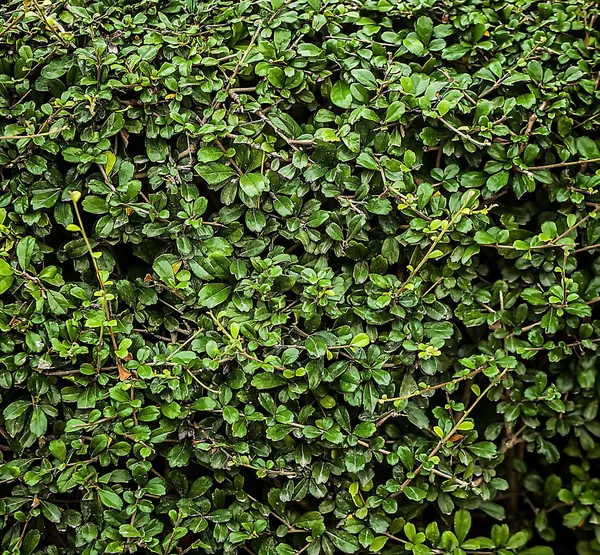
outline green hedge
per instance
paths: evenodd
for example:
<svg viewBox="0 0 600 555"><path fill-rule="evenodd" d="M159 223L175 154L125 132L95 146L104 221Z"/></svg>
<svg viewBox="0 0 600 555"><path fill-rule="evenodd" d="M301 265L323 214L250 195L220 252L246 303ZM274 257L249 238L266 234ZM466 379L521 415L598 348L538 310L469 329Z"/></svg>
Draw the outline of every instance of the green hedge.
<svg viewBox="0 0 600 555"><path fill-rule="evenodd" d="M600 60L597 4L576 0L549 3L524 0L163 0L4 0L0 14L0 552L13 555L194 554L312 555L341 553L550 555L600 553L599 405L600 275L600 141Z"/></svg>

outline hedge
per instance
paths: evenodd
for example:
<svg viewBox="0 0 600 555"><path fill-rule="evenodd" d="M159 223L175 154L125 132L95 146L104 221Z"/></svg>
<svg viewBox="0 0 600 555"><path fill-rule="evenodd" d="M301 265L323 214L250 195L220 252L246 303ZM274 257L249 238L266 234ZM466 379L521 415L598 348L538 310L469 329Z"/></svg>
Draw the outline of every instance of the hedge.
<svg viewBox="0 0 600 555"><path fill-rule="evenodd" d="M599 390L600 210L600 59L597 4L580 0L556 2L481 0L4 0L0 16L0 552L13 555L192 554L312 555L341 553L551 555L600 553Z"/></svg>

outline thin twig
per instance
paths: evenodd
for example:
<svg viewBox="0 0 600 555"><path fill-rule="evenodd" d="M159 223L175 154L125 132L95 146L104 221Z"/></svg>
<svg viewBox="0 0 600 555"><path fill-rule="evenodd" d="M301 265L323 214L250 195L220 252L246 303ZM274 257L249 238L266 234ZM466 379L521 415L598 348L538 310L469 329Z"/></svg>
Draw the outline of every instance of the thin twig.
<svg viewBox="0 0 600 555"><path fill-rule="evenodd" d="M37 133L29 135L12 135L0 136L0 140L11 140L30 139L45 136L56 134L63 130L67 128L67 126L62 126L60 128L46 132Z"/></svg>
<svg viewBox="0 0 600 555"><path fill-rule="evenodd" d="M501 381L508 371L508 369L505 369L497 376L475 400L471 406L466 410L450 431L443 437L429 454L427 458L427 461L431 460L449 440L455 433L477 405L481 399L483 399L491 389ZM392 498L401 495L404 490L420 473L424 467L423 462L416 470L411 473L411 477L406 479L401 486L400 489L391 495Z"/></svg>
<svg viewBox="0 0 600 555"><path fill-rule="evenodd" d="M456 87L456 91L457 90L470 102L475 106L477 106L477 101L472 98L466 91L458 87ZM453 85L456 83L455 79L451 76L449 75L447 71L442 69L441 71L448 81Z"/></svg>
<svg viewBox="0 0 600 555"><path fill-rule="evenodd" d="M99 284L103 302L103 306L107 322L106 322L113 347L120 380L125 382L132 374L124 368L120 361L120 357L116 354L118 347L110 321L112 320L112 317L107 293L102 275L96 260L95 254L86 233L78 205L81 194L75 190L70 193L77 220L79 224L79 230L83 238L90 256L97 279Z"/></svg>
<svg viewBox="0 0 600 555"><path fill-rule="evenodd" d="M241 58L237 63L226 87L225 91L228 93L230 92L231 86L236 78L251 50L262 28L262 21L259 21L257 28Z"/></svg>
<svg viewBox="0 0 600 555"><path fill-rule="evenodd" d="M488 365L483 365L464 376L442 383L427 387L416 391L412 393L390 398L381 398L377 400L381 404L389 402L393 402L412 398L435 390L467 380L475 376L485 369Z"/></svg>
<svg viewBox="0 0 600 555"><path fill-rule="evenodd" d="M596 243L596 244L591 245L577 249L576 248L575 253L587 252L587 251L595 249L600 247L600 243Z"/></svg>
<svg viewBox="0 0 600 555"><path fill-rule="evenodd" d="M534 171L558 168L577 165L592 163L600 162L600 158L595 158L593 159L581 160L566 162L552 164L539 166L528 167L527 170L530 171Z"/></svg>
<svg viewBox="0 0 600 555"><path fill-rule="evenodd" d="M77 369L63 370L59 371L43 372L44 376L58 376L58 377L74 375L81 373L81 369ZM101 372L105 372L114 371L118 366L110 366L106 367L99 368Z"/></svg>
<svg viewBox="0 0 600 555"><path fill-rule="evenodd" d="M464 133L455 127L440 116L436 118L452 131L464 139L479 147L485 147L490 146L491 143L486 139L483 143L478 141L477 141L468 135Z"/></svg>
<svg viewBox="0 0 600 555"><path fill-rule="evenodd" d="M0 37L4 36L11 29L22 20L27 12L25 11L19 15L19 16L0 32Z"/></svg>
<svg viewBox="0 0 600 555"><path fill-rule="evenodd" d="M520 59L502 76L489 88L480 94L479 99L483 98L501 86L519 66L521 64L527 60L530 56L534 54L541 45L546 42L546 37L543 37L533 48L532 50Z"/></svg>
<svg viewBox="0 0 600 555"><path fill-rule="evenodd" d="M405 289L413 278L419 271L421 267L425 264L439 242L451 228L460 215L462 215L467 203L471 200L472 196L471 194L457 212L452 217L452 218L446 227L441 231L433 242L428 251L406 280L401 286L397 293L398 297Z"/></svg>

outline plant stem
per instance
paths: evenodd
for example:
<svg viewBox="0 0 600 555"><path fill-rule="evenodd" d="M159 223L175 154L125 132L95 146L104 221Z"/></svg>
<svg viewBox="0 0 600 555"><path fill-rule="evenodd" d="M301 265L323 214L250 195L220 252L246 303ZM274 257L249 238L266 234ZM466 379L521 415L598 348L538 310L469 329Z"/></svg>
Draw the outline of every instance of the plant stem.
<svg viewBox="0 0 600 555"><path fill-rule="evenodd" d="M91 258L94 270L100 287L102 298L102 302L107 322L106 322L113 347L120 380L124 381L129 378L131 374L123 367L117 354L118 346L110 322L112 318L104 282L94 254L94 252L86 233L78 206L78 201L81 195L77 192L71 192L71 197L79 226L80 231L82 235ZM101 329L103 330L104 326Z"/></svg>
<svg viewBox="0 0 600 555"><path fill-rule="evenodd" d="M381 404L389 402L393 402L407 399L422 395L422 394L464 381L470 379L484 370L487 366L484 365L472 371L467 375L439 384L427 387L416 391L412 393L390 398L381 398L377 400Z"/></svg>
<svg viewBox="0 0 600 555"><path fill-rule="evenodd" d="M477 141L468 135L464 133L454 126L448 122L440 116L436 118L442 123L449 129L464 139L473 144L480 147L486 147L491 144L487 139L483 143L478 141Z"/></svg>
<svg viewBox="0 0 600 555"><path fill-rule="evenodd" d="M546 37L542 37L544 38L538 42L526 55L521 58L501 77L489 88L487 89L479 95L479 99L483 98L501 86L503 82L507 80L515 69L522 63L526 61L529 57L535 53L540 46L542 44L546 42Z"/></svg>
<svg viewBox="0 0 600 555"><path fill-rule="evenodd" d="M60 128L46 132L41 132L29 135L12 135L0 136L0 140L10 140L29 139L56 134L65 129L67 129L67 126L62 126Z"/></svg>
<svg viewBox="0 0 600 555"><path fill-rule="evenodd" d="M506 368L497 376L475 400L471 406L464 412L462 416L444 438L442 438L430 453L427 458L428 461L435 456L443 446L456 432L482 398L485 397L490 390L501 381L508 371ZM399 496L404 490L420 473L423 469L425 465L421 464L413 473L412 477L405 480L398 491L397 491L390 496L393 498Z"/></svg>
<svg viewBox="0 0 600 555"><path fill-rule="evenodd" d="M410 282L426 262L437 245L460 216L462 215L467 203L472 199L472 195L468 195L468 197L459 210L454 214L446 227L444 227L433 242L428 251L423 258L402 285L397 293L398 296L401 295Z"/></svg>
<svg viewBox="0 0 600 555"><path fill-rule="evenodd" d="M215 324L220 331L225 334L228 339L232 342L232 346L244 357L260 364L268 364L273 368L280 371L285 371L288 370L284 367L270 363L268 363L254 356L249 353L241 346L240 341L232 336L222 325L210 310L208 314Z"/></svg>
<svg viewBox="0 0 600 555"><path fill-rule="evenodd" d="M600 158L593 158L595 159L581 160L566 162L556 163L547 165L528 167L527 170L529 171L533 171L549 169L553 169L557 168L570 166L579 165L586 163L593 163L600 162Z"/></svg>

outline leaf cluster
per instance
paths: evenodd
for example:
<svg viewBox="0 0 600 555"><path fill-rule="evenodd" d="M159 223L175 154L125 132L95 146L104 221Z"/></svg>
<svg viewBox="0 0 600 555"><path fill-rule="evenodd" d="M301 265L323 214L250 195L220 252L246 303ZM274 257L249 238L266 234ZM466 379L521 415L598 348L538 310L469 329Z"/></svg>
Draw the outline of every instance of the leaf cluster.
<svg viewBox="0 0 600 555"><path fill-rule="evenodd" d="M68 0L6 0L0 7L0 548L2 555L199 554L314 555L344 553L504 555L600 554L599 407L600 283L600 58L597 4L583 0L557 2L476 0Z"/></svg>

